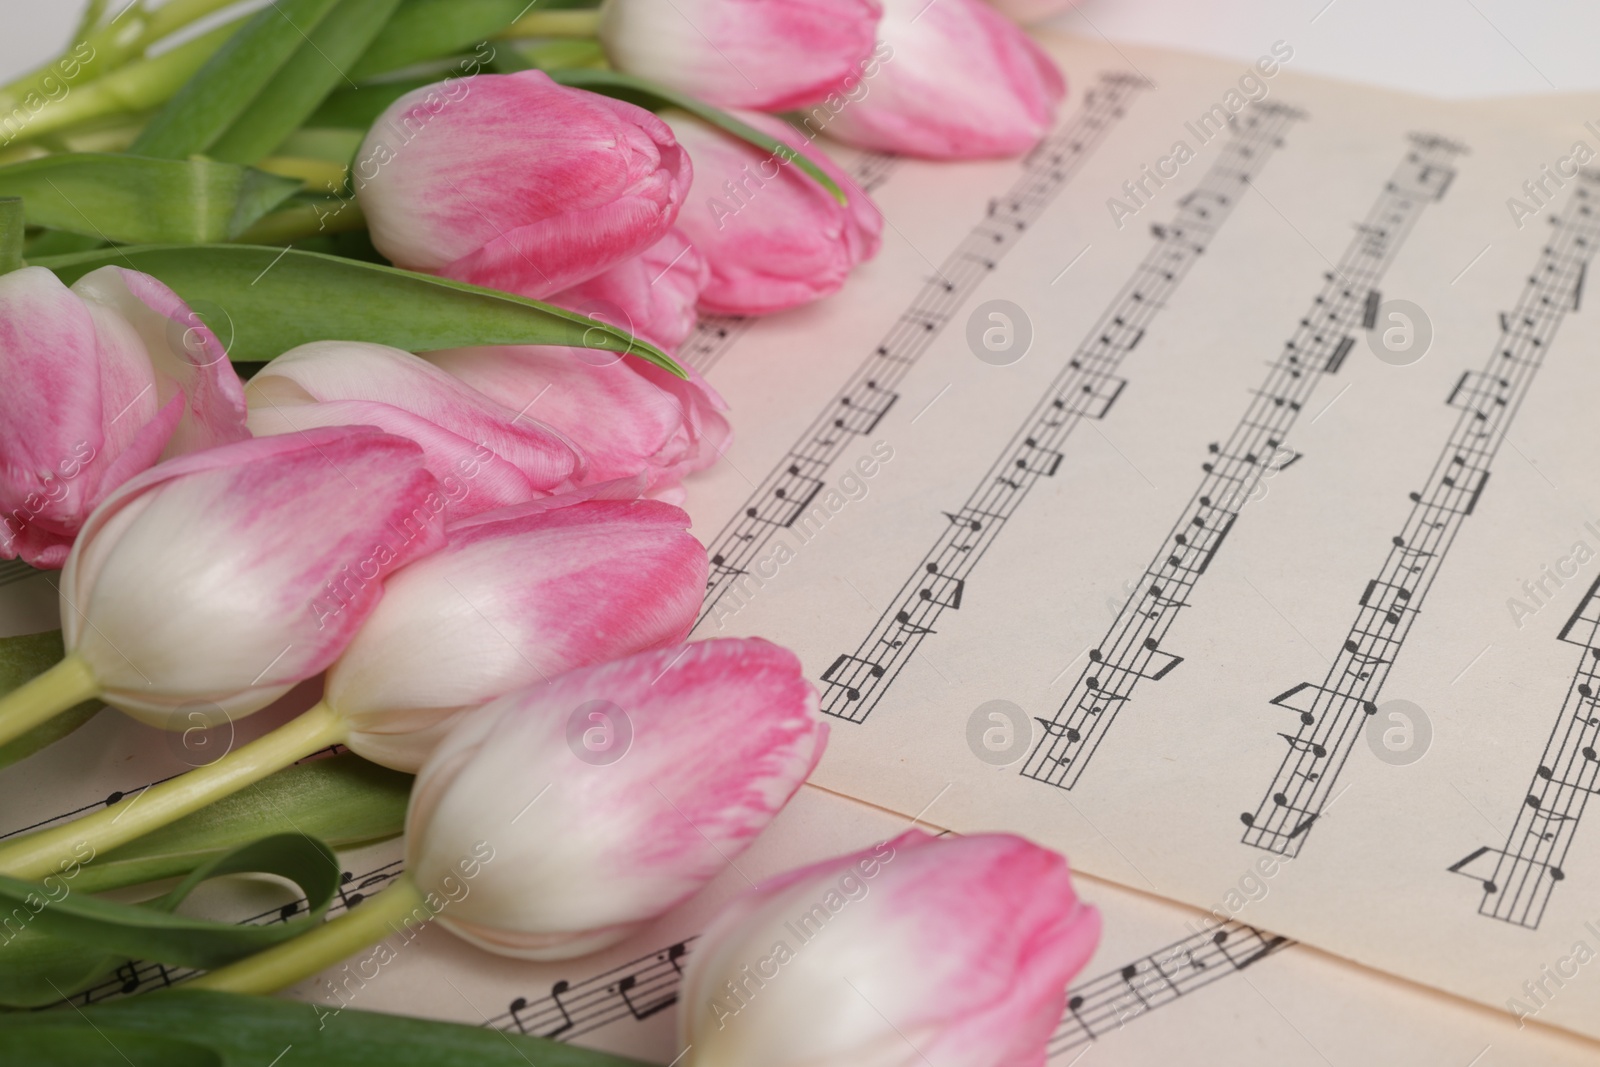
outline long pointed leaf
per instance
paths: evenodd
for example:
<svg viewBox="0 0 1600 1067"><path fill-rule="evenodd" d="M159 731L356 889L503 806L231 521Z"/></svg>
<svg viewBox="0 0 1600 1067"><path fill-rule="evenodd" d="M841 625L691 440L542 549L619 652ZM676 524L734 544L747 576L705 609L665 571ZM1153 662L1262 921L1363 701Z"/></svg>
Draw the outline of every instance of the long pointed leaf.
<svg viewBox="0 0 1600 1067"><path fill-rule="evenodd" d="M101 1031L120 1044L124 1036L138 1035L156 1043L182 1035L172 1054L194 1056L192 1046L207 1048L216 1059L166 1059L155 1053L133 1062L178 1067L214 1063L224 1067L263 1067L282 1055L285 1067L537 1067L641 1067L637 1062L559 1042L489 1029L274 998L178 989L88 1006L80 1011L0 1015L0 1053L10 1054L4 1062L55 1067L127 1067L124 1060L108 1058L90 1042L76 1037Z"/></svg>
<svg viewBox="0 0 1600 1067"><path fill-rule="evenodd" d="M308 31L302 47L290 58L233 125L210 146L208 154L220 160L251 164L265 157L307 118L336 87L355 85L344 70L357 62L400 4L400 0L342 0L314 30Z"/></svg>
<svg viewBox="0 0 1600 1067"><path fill-rule="evenodd" d="M299 181L240 166L200 159L172 160L114 154L78 153L49 156L0 168L0 196L22 196L29 224L112 241L136 243L206 243L231 239L298 190Z"/></svg>
<svg viewBox="0 0 1600 1067"><path fill-rule="evenodd" d="M306 38L331 11L340 0L275 0L236 32L154 117L131 149L141 155L180 158L207 151L242 115L292 57L306 45Z"/></svg>
<svg viewBox="0 0 1600 1067"><path fill-rule="evenodd" d="M299 344L328 339L369 341L417 352L459 347L495 345L557 345L631 353L686 378L681 368L663 352L615 327L551 305L447 279L319 253L244 245L122 247L34 260L69 283L101 265L118 264L154 275L193 305L201 304L235 362L264 362Z"/></svg>
<svg viewBox="0 0 1600 1067"><path fill-rule="evenodd" d="M528 7L527 0L405 0L348 74L355 81L402 69L417 63L448 56L494 36L507 27Z"/></svg>

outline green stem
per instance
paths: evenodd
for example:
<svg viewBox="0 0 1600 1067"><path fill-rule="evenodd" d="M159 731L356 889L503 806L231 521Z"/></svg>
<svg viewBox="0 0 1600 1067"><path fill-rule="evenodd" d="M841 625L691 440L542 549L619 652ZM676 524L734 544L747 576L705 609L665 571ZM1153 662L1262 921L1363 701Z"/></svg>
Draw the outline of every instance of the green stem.
<svg viewBox="0 0 1600 1067"><path fill-rule="evenodd" d="M507 38L514 37L594 37L598 32L601 20L601 12L597 9L584 10L558 10L526 13L498 35Z"/></svg>
<svg viewBox="0 0 1600 1067"><path fill-rule="evenodd" d="M164 4L149 13L144 31L139 39L141 50L182 28L212 13L238 2L238 0L168 0Z"/></svg>
<svg viewBox="0 0 1600 1067"><path fill-rule="evenodd" d="M0 197L0 274L8 273L23 266L23 245L25 234L25 220L23 200L19 197Z"/></svg>
<svg viewBox="0 0 1600 1067"><path fill-rule="evenodd" d="M302 237L349 232L366 228L367 222L359 204L353 199L329 200L318 203L302 203L267 215L258 220L235 239L237 243L265 245L287 244Z"/></svg>
<svg viewBox="0 0 1600 1067"><path fill-rule="evenodd" d="M108 115L149 109L166 102L237 30L242 19L217 28L156 57L136 61L94 80L80 85L58 100L46 103L36 111L27 110L25 119L15 131L8 131L4 144L33 138Z"/></svg>
<svg viewBox="0 0 1600 1067"><path fill-rule="evenodd" d="M83 701L98 695L100 688L87 663L75 653L68 653L61 661L4 696L0 698L0 744L9 741Z"/></svg>
<svg viewBox="0 0 1600 1067"><path fill-rule="evenodd" d="M435 915L408 873L386 889L312 931L195 979L187 987L238 993L263 995L276 992L314 975L393 934L405 932L405 922L424 923Z"/></svg>
<svg viewBox="0 0 1600 1067"><path fill-rule="evenodd" d="M343 740L348 729L344 718L323 702L286 724L210 764L149 787L97 812L64 825L26 835L0 847L0 873L23 879L37 879L55 871L61 861L81 856L81 845L88 844L96 856L227 796L324 747ZM84 698L79 693L66 706Z"/></svg>

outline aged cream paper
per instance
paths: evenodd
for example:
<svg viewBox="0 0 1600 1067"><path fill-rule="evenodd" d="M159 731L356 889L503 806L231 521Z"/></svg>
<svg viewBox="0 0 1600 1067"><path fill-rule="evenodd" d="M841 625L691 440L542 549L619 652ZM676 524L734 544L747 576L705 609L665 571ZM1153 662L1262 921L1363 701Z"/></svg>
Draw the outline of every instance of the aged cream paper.
<svg viewBox="0 0 1600 1067"><path fill-rule="evenodd" d="M760 633L800 651L836 723L819 785L965 832L1010 828L1059 848L1089 873L1284 933L1347 958L1514 1013L1600 1036L1600 986L1583 974L1600 950L1600 847L1578 823L1598 775L1594 579L1600 572L1600 494L1594 490L1600 333L1585 287L1600 187L1577 171L1600 144L1581 98L1462 107L1297 76L1284 47L1254 67L1062 39L1052 42L1077 90L1061 132L1028 161L947 166L898 162L875 193L887 220L884 251L844 292L817 306L756 323L707 368L744 427L723 463L692 487L689 506L716 565L699 636Z"/></svg>

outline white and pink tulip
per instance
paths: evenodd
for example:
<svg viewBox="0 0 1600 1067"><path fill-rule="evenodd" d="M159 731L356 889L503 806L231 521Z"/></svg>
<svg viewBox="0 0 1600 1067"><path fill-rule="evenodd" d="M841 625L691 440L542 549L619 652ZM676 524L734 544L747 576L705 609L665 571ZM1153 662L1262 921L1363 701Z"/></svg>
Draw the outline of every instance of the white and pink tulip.
<svg viewBox="0 0 1600 1067"><path fill-rule="evenodd" d="M0 558L19 558L38 568L60 569L89 512L125 481L164 458L248 437L241 386L218 339L170 289L148 275L109 265L86 275L68 289L47 269L29 266L0 277L0 422L6 429L0 457Z"/></svg>
<svg viewBox="0 0 1600 1067"><path fill-rule="evenodd" d="M839 290L855 266L877 254L884 220L868 196L800 131L778 119L752 112L739 112L737 117L789 147L786 152L766 152L683 114L668 116L675 134L694 162L693 190L677 223L709 264L709 278L700 296L700 306L709 311L733 314L762 314L804 304ZM849 203L841 204L793 163L794 152L812 160L844 190Z"/></svg>
<svg viewBox="0 0 1600 1067"><path fill-rule="evenodd" d="M420 88L394 102L372 127L357 157L353 178L375 247L396 265L543 300L648 249L668 233L690 184L690 164L665 124L643 108L586 91L560 86L539 70L507 75L478 74L468 92L440 108L427 104L432 87Z"/></svg>
<svg viewBox="0 0 1600 1067"><path fill-rule="evenodd" d="M733 902L708 926L690 958L681 999L680 1029L691 1067L733 1067L758 1063L770 1067L910 1067L930 1063L948 1067L1044 1067L1047 1043L1065 1010L1067 984L1094 952L1099 933L1099 913L1077 900L1063 857L1012 835L937 838L912 830L891 842L783 875Z"/></svg>
<svg viewBox="0 0 1600 1067"><path fill-rule="evenodd" d="M664 84L719 106L781 111L821 101L841 80L855 72L873 47L875 28L882 8L877 0L611 0L603 7L600 34L608 59L618 69Z"/></svg>
<svg viewBox="0 0 1600 1067"><path fill-rule="evenodd" d="M442 546L444 500L415 443L365 427L348 427L236 442L166 461L123 485L88 517L67 562L59 585L65 649L86 667L104 701L151 725L188 728L187 711L199 707L237 717L259 709L331 664L380 600L385 579L396 569Z"/></svg>
<svg viewBox="0 0 1600 1067"><path fill-rule="evenodd" d="M487 513L450 527L447 546L389 579L384 598L328 673L324 701L348 723L347 745L365 758L398 769L416 772L458 716L502 695L574 669L682 642L699 611L707 573L706 551L688 531L689 517L678 508L652 501L593 500L567 504L556 498L528 506Z"/></svg>
<svg viewBox="0 0 1600 1067"><path fill-rule="evenodd" d="M1014 156L1030 150L1052 128L1057 108L1065 95L1065 81L1050 57L1017 26L983 0L884 0L884 16L877 32L890 54L880 65L865 95L841 108L824 129L828 135L858 147L934 159L972 159Z"/></svg>
<svg viewBox="0 0 1600 1067"><path fill-rule="evenodd" d="M424 893L451 875L463 841L485 840L494 852L465 899L446 910L438 920L464 938L494 953L536 959L572 958L608 946L677 904L724 870L773 818L813 768L825 744L826 728L816 717L817 697L794 654L759 639L722 639L646 653L570 673L492 703L460 720L417 776L407 820L407 870Z"/></svg>

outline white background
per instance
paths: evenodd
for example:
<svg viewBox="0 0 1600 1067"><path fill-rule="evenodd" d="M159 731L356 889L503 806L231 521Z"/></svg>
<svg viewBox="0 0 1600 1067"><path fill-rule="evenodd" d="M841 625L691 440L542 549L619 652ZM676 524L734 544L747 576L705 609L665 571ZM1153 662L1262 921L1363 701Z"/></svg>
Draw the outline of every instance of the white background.
<svg viewBox="0 0 1600 1067"><path fill-rule="evenodd" d="M1086 0L1080 10L1054 20L1059 28L1110 39L1207 53L1251 62L1279 38L1295 47L1295 69L1440 96L1467 97L1539 92L1600 90L1600 65L1594 46L1600 39L1600 5L1589 0L1330 0ZM0 77L7 77L48 58L66 42L81 6L71 0L0 0Z"/></svg>

